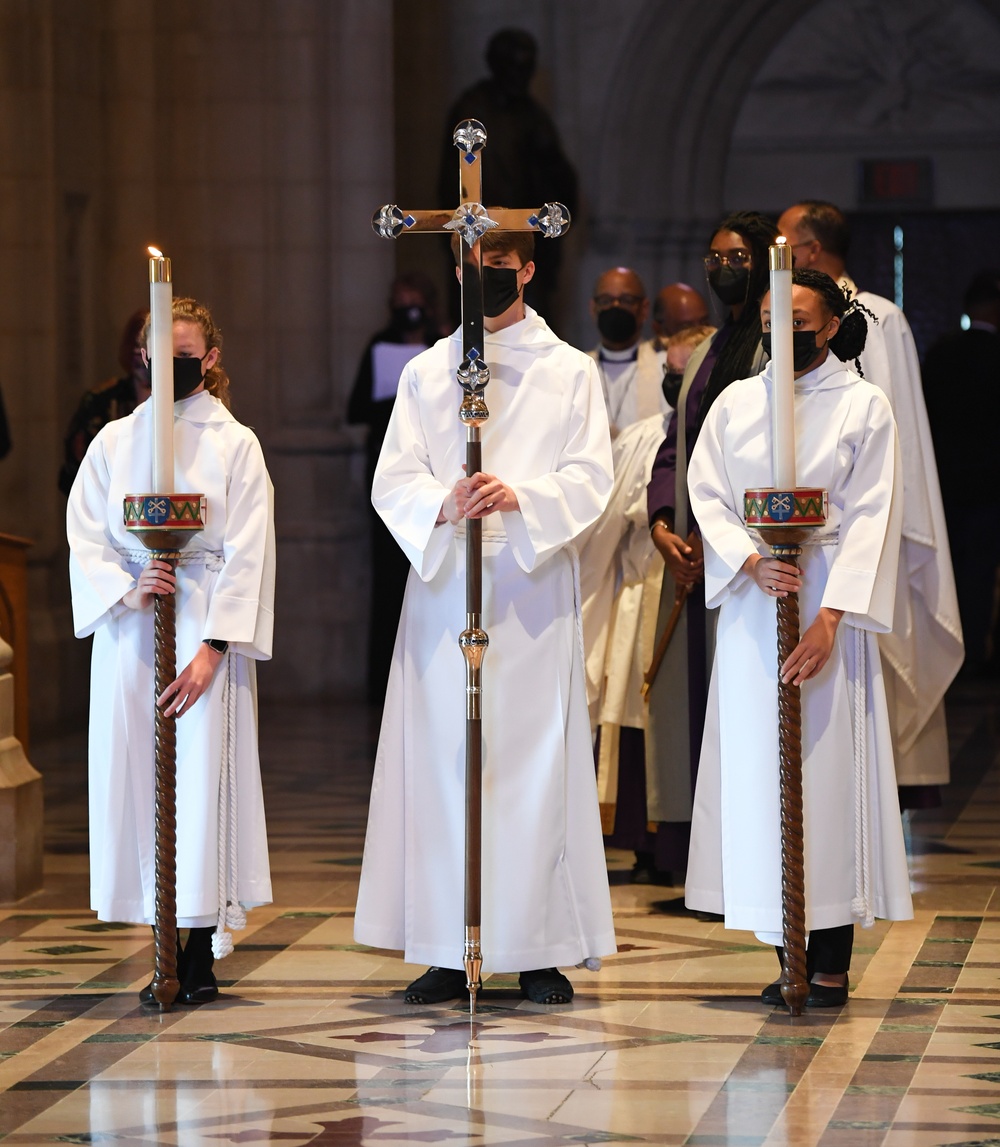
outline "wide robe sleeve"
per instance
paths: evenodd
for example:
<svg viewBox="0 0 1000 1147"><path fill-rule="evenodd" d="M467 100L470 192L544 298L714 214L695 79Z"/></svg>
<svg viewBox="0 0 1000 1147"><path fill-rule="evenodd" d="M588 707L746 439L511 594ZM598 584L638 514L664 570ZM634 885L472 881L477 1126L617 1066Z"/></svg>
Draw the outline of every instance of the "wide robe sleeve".
<svg viewBox="0 0 1000 1147"><path fill-rule="evenodd" d="M704 541L706 607L715 609L748 578L741 568L748 557L759 551L739 511L742 507L742 491L733 491L728 477L723 445L730 409L727 401L721 400L712 404L690 459L688 470L688 484L691 509L699 525Z"/></svg>
<svg viewBox="0 0 1000 1147"><path fill-rule="evenodd" d="M454 538L455 527L447 522L436 524L444 500L452 487L441 482L433 473L428 445L421 420L418 392L418 373L410 363L403 370L388 428L376 466L372 490L372 503L421 579L428 582L436 574Z"/></svg>
<svg viewBox="0 0 1000 1147"><path fill-rule="evenodd" d="M273 514L273 488L265 466L262 450L256 438L250 435L240 441L230 465L226 495L226 527L223 545L224 563L212 591L203 637L228 641L237 653L259 660L269 660L272 651L275 565L275 538Z"/></svg>
<svg viewBox="0 0 1000 1147"><path fill-rule="evenodd" d="M583 367L576 372L566 424L565 440L554 469L546 474L512 483L521 510L504 515L504 523L511 549L519 566L526 572L530 572L575 538L600 516L609 500L613 484L613 467L609 423L595 364L586 358Z"/></svg>
<svg viewBox="0 0 1000 1147"><path fill-rule="evenodd" d="M864 422L852 437L853 466L845 494L836 552L824 592L822 606L845 611L843 620L848 624L877 632L890 632L892 627L902 519L901 461L895 424L888 399L873 385L869 390L869 399L863 410Z"/></svg>
<svg viewBox="0 0 1000 1147"><path fill-rule="evenodd" d="M94 439L83 460L70 492L67 507L67 533L70 549L69 563L74 631L78 639L90 636L96 629L126 608L121 601L124 595L136 585L136 579L127 571L125 559L117 552L108 524L108 494L110 483L110 469L107 455L108 437L103 432Z"/></svg>

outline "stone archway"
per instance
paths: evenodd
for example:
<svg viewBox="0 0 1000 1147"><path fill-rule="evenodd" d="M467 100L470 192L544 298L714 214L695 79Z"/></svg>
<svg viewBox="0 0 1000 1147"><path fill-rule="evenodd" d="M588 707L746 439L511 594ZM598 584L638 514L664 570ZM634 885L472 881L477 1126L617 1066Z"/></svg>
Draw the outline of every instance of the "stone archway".
<svg viewBox="0 0 1000 1147"><path fill-rule="evenodd" d="M698 282L702 275L699 258L708 230L724 208L723 189L732 130L741 109L744 94L776 41L813 6L814 0L713 0L681 0L668 6L649 0L621 53L608 92L605 121L600 125L600 178L593 205L592 260L602 264L611 255L629 260L654 284L683 276Z"/></svg>

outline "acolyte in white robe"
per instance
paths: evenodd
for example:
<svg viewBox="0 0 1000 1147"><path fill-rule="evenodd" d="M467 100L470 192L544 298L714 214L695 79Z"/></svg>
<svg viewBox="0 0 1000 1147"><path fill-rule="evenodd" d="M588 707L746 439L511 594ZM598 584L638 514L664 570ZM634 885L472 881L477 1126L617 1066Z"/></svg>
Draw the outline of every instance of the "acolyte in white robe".
<svg viewBox="0 0 1000 1147"><path fill-rule="evenodd" d="M949 757L943 698L965 657L949 544L916 348L906 317L894 302L869 292L858 292L851 279L841 281L880 321L869 324L868 339L860 360L866 378L886 393L896 422L902 458L903 517L895 613L891 632L879 636L894 745L897 780L900 785L946 784L950 780Z"/></svg>
<svg viewBox="0 0 1000 1147"><path fill-rule="evenodd" d="M797 482L829 490L829 518L803 548L800 616L803 633L822 605L844 611L831 657L820 673L801 687L802 718L806 921L808 929L835 927L872 917L910 919L912 910L877 637L892 626L902 507L899 497L900 462L892 413L883 392L847 369L831 354L817 369L795 381ZM688 468L691 505L705 538L707 606L721 610L693 817L685 901L690 907L725 914L726 927L753 930L766 942L781 943L781 888L775 599L764 594L741 568L749 555L770 549L743 523L743 491L771 485L770 366L763 374L731 384L712 406Z"/></svg>
<svg viewBox="0 0 1000 1147"><path fill-rule="evenodd" d="M224 764L235 768L236 828L235 867L227 855L222 866L223 898L232 892L245 908L270 902L271 890L257 742L255 661L271 657L274 579L273 493L258 440L214 396L202 391L175 404L175 491L206 494L205 529L190 539L177 566L177 671L187 666L205 637L231 643L205 694L177 722L177 916L180 927L215 925L220 896L219 848L220 776ZM67 515L75 636L93 636L89 745L91 902L100 919L138 923L154 921L154 749L153 606L135 612L121 601L150 559L140 542L123 528L123 497L151 490L151 403L144 403L129 417L107 424L90 445L70 494ZM235 719L227 745L228 687L235 692Z"/></svg>
<svg viewBox="0 0 1000 1147"><path fill-rule="evenodd" d="M483 670L483 742L482 943L485 969L511 971L572 964L616 951L598 808L584 684L576 561L572 541L604 509L612 484L609 429L595 368L587 357L558 340L530 308L524 320L485 338L484 356L492 372L486 396L491 415L483 430L483 468L515 489L521 510L483 519L483 625L490 639ZM373 504L412 562L389 679L376 762L354 932L359 943L404 951L406 961L460 969L464 942L465 664L457 639L465 624L465 528L435 523L444 498L464 472L466 433L458 417L461 393L454 376L463 354L458 332L411 361L404 370L373 484Z"/></svg>

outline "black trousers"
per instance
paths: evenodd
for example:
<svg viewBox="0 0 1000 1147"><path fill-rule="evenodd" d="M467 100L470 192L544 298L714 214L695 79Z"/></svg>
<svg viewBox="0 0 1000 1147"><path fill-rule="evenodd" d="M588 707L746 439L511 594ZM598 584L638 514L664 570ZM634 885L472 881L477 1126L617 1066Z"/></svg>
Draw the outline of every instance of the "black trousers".
<svg viewBox="0 0 1000 1147"><path fill-rule="evenodd" d="M849 924L825 929L813 929L809 934L809 941L807 951L807 980L811 980L813 974L837 975L849 972L853 945L854 924ZM783 948L775 947L779 961L783 961Z"/></svg>

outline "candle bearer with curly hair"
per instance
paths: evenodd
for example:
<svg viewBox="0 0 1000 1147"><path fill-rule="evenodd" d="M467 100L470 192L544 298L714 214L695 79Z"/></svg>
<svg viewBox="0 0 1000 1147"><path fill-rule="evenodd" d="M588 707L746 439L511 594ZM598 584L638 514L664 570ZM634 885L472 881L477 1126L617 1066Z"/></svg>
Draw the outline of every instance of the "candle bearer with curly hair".
<svg viewBox="0 0 1000 1147"><path fill-rule="evenodd" d="M229 411L229 379L221 363L222 336L206 306L181 297L173 302L175 490L206 495L205 528L191 539L175 567L150 557L123 528L123 496L151 489L151 402L103 428L89 447L70 494L67 518L75 632L81 638L93 635L90 754L91 903L101 920L153 923L154 767L153 606L156 595L177 593L177 678L154 702L177 719L177 923L191 931L178 961L181 1003L206 1003L218 995L212 960L232 949L228 927L243 927L245 908L270 902L271 890L257 745L255 662L271 656L274 576L273 492L257 437ZM155 1004L148 986L139 995L144 1004Z"/></svg>

